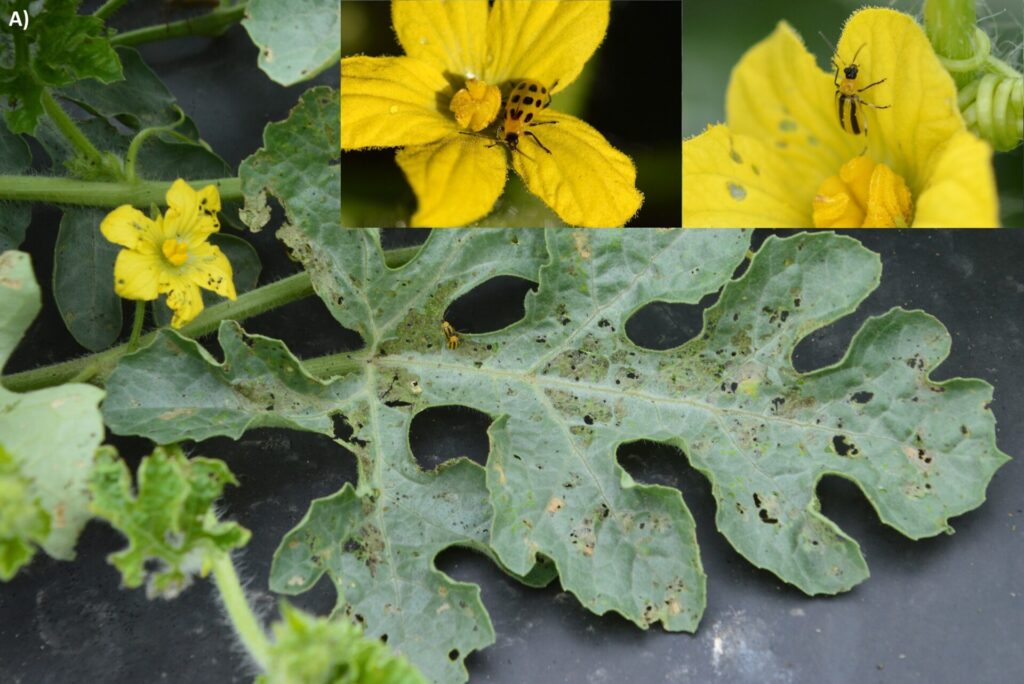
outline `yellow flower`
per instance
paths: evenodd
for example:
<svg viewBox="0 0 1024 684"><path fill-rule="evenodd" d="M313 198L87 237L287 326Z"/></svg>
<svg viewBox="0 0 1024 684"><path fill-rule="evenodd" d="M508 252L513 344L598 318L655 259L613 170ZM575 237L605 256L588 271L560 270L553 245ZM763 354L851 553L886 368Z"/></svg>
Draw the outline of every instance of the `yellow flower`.
<svg viewBox="0 0 1024 684"><path fill-rule="evenodd" d="M110 241L125 247L118 255L114 267L115 291L121 298L137 300L154 300L161 294L167 294L167 304L174 312L171 325L178 329L199 314L203 308L200 286L233 300L236 296L230 263L220 249L207 241L210 235L219 230L220 197L216 187L210 185L197 192L179 178L166 193L167 212L153 220L130 205L123 205L110 212L101 223L101 232Z"/></svg>
<svg viewBox="0 0 1024 684"><path fill-rule="evenodd" d="M537 129L536 135L551 154L524 136L517 152L507 152L490 134L482 137L460 134L481 131L493 123L500 133L501 91L507 95L515 82L528 79L545 85L553 95L574 82L606 33L610 9L609 0L496 0L491 8L487 1L393 0L392 21L406 57L351 57L341 60L341 145L343 150L400 146L396 159L419 200L411 225L440 227L464 225L488 215L503 190L507 175L507 155L528 189L542 199L566 223L581 227L623 226L638 210L644 197L635 187L636 170L631 160L610 145L598 131L575 117L556 111L557 100L536 118L557 123Z"/></svg>
<svg viewBox="0 0 1024 684"><path fill-rule="evenodd" d="M782 21L769 37L749 50L732 72L726 103L728 125L714 125L683 144L683 225L691 227L998 227L998 206L990 146L967 131L959 111L955 83L941 65L922 30L909 15L886 9L865 9L854 14L847 22L837 47L840 72L857 53L858 88L886 79L859 95L865 102L889 108L857 107L858 123L868 125L869 135L853 135L840 128L834 71L823 72L792 27Z"/></svg>

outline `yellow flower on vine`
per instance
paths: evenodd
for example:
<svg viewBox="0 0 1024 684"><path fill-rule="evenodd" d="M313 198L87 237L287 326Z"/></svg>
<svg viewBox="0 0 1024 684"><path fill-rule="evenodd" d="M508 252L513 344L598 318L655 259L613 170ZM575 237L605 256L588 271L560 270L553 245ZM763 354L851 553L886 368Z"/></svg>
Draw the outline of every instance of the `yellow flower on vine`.
<svg viewBox="0 0 1024 684"><path fill-rule="evenodd" d="M118 254L114 267L115 293L122 298L136 300L155 300L161 294L167 294L167 304L174 312L171 327L179 328L197 316L204 308L200 288L205 288L232 300L236 298L230 262L218 247L207 242L210 235L218 231L220 226L217 214L221 208L219 193L215 186L210 185L197 192L183 180L177 179L166 194L167 212L152 219L131 205L123 205L110 212L101 223L101 232L109 241L124 247Z"/></svg>
<svg viewBox="0 0 1024 684"><path fill-rule="evenodd" d="M862 102L855 102L858 136L842 128L838 116L842 108L846 129L852 129L849 102L839 103L833 70L823 71L793 29L783 21L770 36L748 51L733 71L726 99L728 125L714 125L683 143L683 224L687 227L998 227L998 206L991 147L967 131L957 105L957 89L918 24L908 15L888 9L864 9L848 19L837 47L838 80L842 83L844 68L856 60L857 90L881 81L857 94Z"/></svg>
<svg viewBox="0 0 1024 684"><path fill-rule="evenodd" d="M610 145L598 131L577 118L557 111L557 103L516 120L515 129L523 128L515 151L507 144L495 144L503 129L502 100L508 101L514 85L527 80L548 98L572 84L605 36L610 15L610 0L512 0L445 2L438 0L393 0L391 20L406 57L347 57L341 62L341 148L347 150L398 146L396 161L405 174L419 202L411 225L438 227L466 225L490 213L506 184L508 159L529 190L539 197L567 224L586 227L623 226L638 210L644 198L635 186L636 170L630 159ZM536 93L527 92L519 97L535 99Z"/></svg>

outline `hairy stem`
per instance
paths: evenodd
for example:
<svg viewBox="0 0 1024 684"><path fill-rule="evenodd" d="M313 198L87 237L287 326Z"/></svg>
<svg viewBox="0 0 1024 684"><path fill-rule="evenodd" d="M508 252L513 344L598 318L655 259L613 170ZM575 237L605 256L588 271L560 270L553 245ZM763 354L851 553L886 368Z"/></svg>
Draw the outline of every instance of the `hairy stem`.
<svg viewBox="0 0 1024 684"><path fill-rule="evenodd" d="M243 320L313 294L313 287L309 273L304 271L238 296L237 300L222 302L206 309L192 321L177 331L187 338L197 338L216 330L222 320ZM112 371L120 358L131 351L127 343L107 350L68 361L0 377L0 384L11 391L20 392L62 384L77 379L102 383ZM355 368L364 362L358 354L338 354L309 360L310 373L318 376L339 374ZM419 245L384 251L385 263L391 268L398 268L410 261L421 250ZM143 347L154 338L158 330L139 336L138 345Z"/></svg>
<svg viewBox="0 0 1024 684"><path fill-rule="evenodd" d="M41 103L46 113L53 121L64 137L72 144L75 149L98 168L107 170L118 176L122 175L120 170L108 163L107 156L98 150L78 126L64 110L48 90L44 88L41 95Z"/></svg>
<svg viewBox="0 0 1024 684"><path fill-rule="evenodd" d="M212 562L213 578L233 627L241 642L260 669L266 669L268 662L269 641L263 628L247 601L238 576L229 554L225 553L215 553Z"/></svg>
<svg viewBox="0 0 1024 684"><path fill-rule="evenodd" d="M207 308L192 321L181 328L178 332L185 337L196 338L216 330L222 320L242 320L308 296L313 292L308 273L302 272L256 289L241 295L234 301L226 301ZM10 391L22 392L68 382L90 367L94 368L92 379L102 381L109 375L120 358L131 351L127 343L101 352L76 359L2 377L0 383ZM156 336L157 330L138 337L138 346L145 346Z"/></svg>
<svg viewBox="0 0 1024 684"><path fill-rule="evenodd" d="M124 5L127 4L128 0L107 0L104 4L93 13L93 16L105 20L112 15Z"/></svg>
<svg viewBox="0 0 1024 684"><path fill-rule="evenodd" d="M124 204L147 206L154 203L164 206L166 193L172 181L98 182L56 177L32 176L0 176L0 200L17 201L35 201L62 204L107 207L114 207ZM190 181L191 186L202 187L212 184L217 187L222 200L241 200L244 196L239 178L222 178Z"/></svg>
<svg viewBox="0 0 1024 684"><path fill-rule="evenodd" d="M129 353L135 351L138 347L139 339L144 322L147 302L144 300L137 300L135 307L133 324L129 340L127 344Z"/></svg>
<svg viewBox="0 0 1024 684"><path fill-rule="evenodd" d="M117 34L110 41L112 45L131 46L173 38L193 35L206 36L216 36L224 32L228 27L244 18L247 2L229 7L223 7L201 16L163 24L146 27Z"/></svg>

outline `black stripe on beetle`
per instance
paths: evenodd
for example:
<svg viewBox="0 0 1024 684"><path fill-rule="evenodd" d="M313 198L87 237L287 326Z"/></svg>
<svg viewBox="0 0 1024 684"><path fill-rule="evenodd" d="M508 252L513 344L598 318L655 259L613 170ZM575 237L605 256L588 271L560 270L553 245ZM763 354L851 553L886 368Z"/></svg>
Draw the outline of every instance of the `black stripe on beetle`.
<svg viewBox="0 0 1024 684"><path fill-rule="evenodd" d="M856 99L849 99L850 113L850 121L852 130L855 135L860 133L860 127L857 119L856 104Z"/></svg>

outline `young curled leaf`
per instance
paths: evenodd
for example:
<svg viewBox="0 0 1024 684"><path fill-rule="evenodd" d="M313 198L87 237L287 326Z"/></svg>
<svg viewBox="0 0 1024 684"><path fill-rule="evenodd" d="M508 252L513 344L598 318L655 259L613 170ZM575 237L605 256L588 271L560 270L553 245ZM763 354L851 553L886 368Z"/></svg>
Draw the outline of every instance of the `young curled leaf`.
<svg viewBox="0 0 1024 684"><path fill-rule="evenodd" d="M359 627L344 619L331 619L312 616L282 601L280 608L282 619L271 627L274 641L269 650L269 662L264 673L257 678L257 684L318 684L427 684L428 680L404 658L390 651L382 641L365 636Z"/></svg>
<svg viewBox="0 0 1024 684"><path fill-rule="evenodd" d="M153 453L142 460L137 473L137 489L133 492L131 473L113 448L106 445L98 451L89 484L93 499L92 510L128 537L128 547L109 556L108 560L121 572L124 586L134 589L146 581L148 597L173 598L190 585L195 574L206 575L211 555L226 553L247 543L251 534L239 524L219 521L212 507L226 484L239 484L225 463L219 460L200 457L188 459L178 446L156 447ZM159 569L152 570L147 567L151 561L158 561Z"/></svg>

